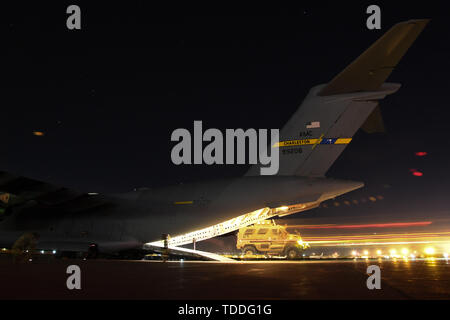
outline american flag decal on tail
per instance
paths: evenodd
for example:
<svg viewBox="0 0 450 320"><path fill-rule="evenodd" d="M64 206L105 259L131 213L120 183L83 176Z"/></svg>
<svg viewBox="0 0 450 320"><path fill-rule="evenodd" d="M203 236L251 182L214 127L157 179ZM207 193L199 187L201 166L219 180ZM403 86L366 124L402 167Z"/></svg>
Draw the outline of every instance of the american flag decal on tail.
<svg viewBox="0 0 450 320"><path fill-rule="evenodd" d="M320 122L318 121L313 121L315 122L310 122L306 123L306 127L307 129L316 128L320 128Z"/></svg>

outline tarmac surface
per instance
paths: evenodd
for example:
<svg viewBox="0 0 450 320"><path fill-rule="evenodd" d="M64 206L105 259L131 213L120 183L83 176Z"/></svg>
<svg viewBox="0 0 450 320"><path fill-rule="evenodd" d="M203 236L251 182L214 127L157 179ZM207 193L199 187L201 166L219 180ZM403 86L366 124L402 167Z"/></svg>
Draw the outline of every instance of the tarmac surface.
<svg viewBox="0 0 450 320"><path fill-rule="evenodd" d="M164 299L190 300L203 299L210 300L221 299L225 300L296 299L450 299L450 261L437 259L409 261L400 259L396 261L378 260L318 261L273 261L225 263L211 262L176 262L105 260L59 260L37 261L26 263L14 263L9 260L0 260L0 299ZM81 290L67 290L66 281L69 276L66 272L69 265L78 265L81 270ZM366 283L369 276L366 272L368 265L378 265L381 270L381 289L368 290Z"/></svg>

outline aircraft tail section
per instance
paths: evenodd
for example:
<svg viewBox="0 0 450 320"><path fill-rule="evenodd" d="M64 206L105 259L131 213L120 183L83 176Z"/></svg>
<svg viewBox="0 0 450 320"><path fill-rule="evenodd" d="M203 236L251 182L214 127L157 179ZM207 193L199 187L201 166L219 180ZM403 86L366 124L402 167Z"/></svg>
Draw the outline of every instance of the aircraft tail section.
<svg viewBox="0 0 450 320"><path fill-rule="evenodd" d="M272 146L272 151L279 151L279 168L278 175L292 175L318 177L324 176L333 163L351 141L354 134L365 122L369 115L378 107L378 101L386 96L395 92L400 88L400 84L388 83L384 82L402 57L428 22L428 20L412 20L398 24L393 27L352 63L333 79L330 83L313 87L299 108L280 132L279 144ZM255 165L247 172L247 176L260 175L260 165Z"/></svg>
<svg viewBox="0 0 450 320"><path fill-rule="evenodd" d="M425 27L429 21L428 19L419 19L399 23L395 25L362 54L318 92L320 96L333 95L361 91L370 91L377 90L385 81L403 56Z"/></svg>

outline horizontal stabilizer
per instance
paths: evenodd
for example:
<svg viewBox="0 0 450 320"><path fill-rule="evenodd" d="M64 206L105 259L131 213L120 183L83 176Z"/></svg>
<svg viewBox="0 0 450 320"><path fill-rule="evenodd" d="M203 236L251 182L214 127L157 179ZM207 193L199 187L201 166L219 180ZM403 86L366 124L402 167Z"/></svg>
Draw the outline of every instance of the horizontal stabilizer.
<svg viewBox="0 0 450 320"><path fill-rule="evenodd" d="M0 206L13 207L27 203L51 208L70 211L71 212L88 210L102 206L111 205L111 201L102 195L95 195L53 185L48 183L25 177L12 175L6 172L0 171Z"/></svg>

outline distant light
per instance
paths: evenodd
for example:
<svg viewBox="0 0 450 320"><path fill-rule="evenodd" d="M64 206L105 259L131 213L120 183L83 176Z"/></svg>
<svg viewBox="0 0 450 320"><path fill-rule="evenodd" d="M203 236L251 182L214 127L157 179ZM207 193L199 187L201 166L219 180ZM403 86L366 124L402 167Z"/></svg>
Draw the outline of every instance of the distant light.
<svg viewBox="0 0 450 320"><path fill-rule="evenodd" d="M427 152L415 152L415 155L418 156L426 156L427 154Z"/></svg>
<svg viewBox="0 0 450 320"><path fill-rule="evenodd" d="M380 250L378 250L376 251L377 255L381 255L382 253L382 251Z"/></svg>
<svg viewBox="0 0 450 320"><path fill-rule="evenodd" d="M44 250L41 250L40 253L43 254L44 254Z"/></svg>
<svg viewBox="0 0 450 320"><path fill-rule="evenodd" d="M364 252L363 252L366 257L369 253L368 250L364 250Z"/></svg>
<svg viewBox="0 0 450 320"><path fill-rule="evenodd" d="M53 250L52 253L55 254L56 254L56 250Z"/></svg>
<svg viewBox="0 0 450 320"><path fill-rule="evenodd" d="M356 251L352 251L352 255L355 256L357 255L357 252Z"/></svg>
<svg viewBox="0 0 450 320"><path fill-rule="evenodd" d="M409 252L409 250L407 248L403 248L402 251L402 253L405 257Z"/></svg>
<svg viewBox="0 0 450 320"><path fill-rule="evenodd" d="M33 135L38 136L44 136L44 132L40 131L33 131Z"/></svg>
<svg viewBox="0 0 450 320"><path fill-rule="evenodd" d="M394 249L392 249L389 251L391 256L395 256L396 254L396 250Z"/></svg>
<svg viewBox="0 0 450 320"><path fill-rule="evenodd" d="M94 192L89 192L88 195L98 195L98 193Z"/></svg>
<svg viewBox="0 0 450 320"><path fill-rule="evenodd" d="M419 176L417 177L423 176L423 173L418 171L414 171L412 174L415 176Z"/></svg>
<svg viewBox="0 0 450 320"><path fill-rule="evenodd" d="M435 253L435 249L432 247L428 247L426 248L425 249L425 253L431 255Z"/></svg>
<svg viewBox="0 0 450 320"><path fill-rule="evenodd" d="M446 259L450 256L449 255L446 251L446 253L443 253L444 258Z"/></svg>

